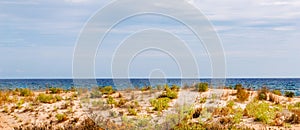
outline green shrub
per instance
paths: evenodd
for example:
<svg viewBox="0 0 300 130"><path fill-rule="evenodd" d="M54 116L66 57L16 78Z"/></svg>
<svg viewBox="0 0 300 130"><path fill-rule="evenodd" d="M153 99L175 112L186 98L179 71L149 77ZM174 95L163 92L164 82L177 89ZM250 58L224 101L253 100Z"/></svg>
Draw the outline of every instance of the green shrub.
<svg viewBox="0 0 300 130"><path fill-rule="evenodd" d="M272 93L273 93L280 96L282 95L280 90L273 90Z"/></svg>
<svg viewBox="0 0 300 130"><path fill-rule="evenodd" d="M56 101L60 101L64 99L60 96L58 95L55 95L55 97Z"/></svg>
<svg viewBox="0 0 300 130"><path fill-rule="evenodd" d="M90 98L101 98L102 97L102 93L97 89L92 89L91 93L90 94Z"/></svg>
<svg viewBox="0 0 300 130"><path fill-rule="evenodd" d="M260 121L266 124L270 124L275 117L276 113L275 109L270 107L268 103L264 102L258 103L260 102L254 101L253 101L248 104L247 103L246 109L247 115L251 116L249 117L254 117L255 122L256 121Z"/></svg>
<svg viewBox="0 0 300 130"><path fill-rule="evenodd" d="M243 116L243 109L242 108L238 108L234 111L233 122L238 124L239 123L240 123Z"/></svg>
<svg viewBox="0 0 300 130"><path fill-rule="evenodd" d="M137 111L133 108L128 108L128 115L132 115L136 116L137 115Z"/></svg>
<svg viewBox="0 0 300 130"><path fill-rule="evenodd" d="M294 107L296 107L300 108L300 102L296 102L294 105Z"/></svg>
<svg viewBox="0 0 300 130"><path fill-rule="evenodd" d="M103 93L101 94L105 94L109 95L115 93L115 91L112 86L106 86L102 88L100 88L100 91Z"/></svg>
<svg viewBox="0 0 300 130"><path fill-rule="evenodd" d="M17 110L18 109L22 108L22 105L25 103L23 99L22 99L18 101L16 105Z"/></svg>
<svg viewBox="0 0 300 130"><path fill-rule="evenodd" d="M260 100L267 100L267 95L268 91L266 87L263 87L262 89L258 91L258 97L256 97Z"/></svg>
<svg viewBox="0 0 300 130"><path fill-rule="evenodd" d="M242 89L243 88L242 84L236 84L234 88L236 90Z"/></svg>
<svg viewBox="0 0 300 130"><path fill-rule="evenodd" d="M29 96L33 96L34 94L29 88L26 88L18 90L20 91L20 96L28 97Z"/></svg>
<svg viewBox="0 0 300 130"><path fill-rule="evenodd" d="M236 96L238 100L239 101L243 102L247 100L248 100L249 96L249 94L242 86L238 85L235 87L237 88L237 92Z"/></svg>
<svg viewBox="0 0 300 130"><path fill-rule="evenodd" d="M229 100L231 101L228 101L226 106L230 108L234 108L233 107L235 104L233 100Z"/></svg>
<svg viewBox="0 0 300 130"><path fill-rule="evenodd" d="M109 96L107 100L107 104L112 104L110 105L115 104L116 104L116 102L113 97Z"/></svg>
<svg viewBox="0 0 300 130"><path fill-rule="evenodd" d="M161 111L168 108L169 105L168 104L171 100L168 98L160 98L156 99L152 99L150 100L150 104L151 104L155 111Z"/></svg>
<svg viewBox="0 0 300 130"><path fill-rule="evenodd" d="M201 98L200 97L199 103L201 103L201 104L206 102L207 98L205 97Z"/></svg>
<svg viewBox="0 0 300 130"><path fill-rule="evenodd" d="M172 90L167 86L165 86L165 91L157 98L163 98L168 97L166 98L174 99L178 98L178 92L176 90Z"/></svg>
<svg viewBox="0 0 300 130"><path fill-rule="evenodd" d="M180 87L174 84L174 85L171 86L173 87L169 88L173 91L177 91L177 93L180 89Z"/></svg>
<svg viewBox="0 0 300 130"><path fill-rule="evenodd" d="M128 101L126 99L122 98L118 101L120 102L115 102L115 106L118 107L122 107L124 105L126 105L124 104Z"/></svg>
<svg viewBox="0 0 300 130"><path fill-rule="evenodd" d="M50 95L42 93L37 96L37 100L43 103L51 103L49 104L54 103L57 101L55 97L52 96L54 95Z"/></svg>
<svg viewBox="0 0 300 130"><path fill-rule="evenodd" d="M285 91L285 96L287 97L291 97L291 98L295 96L295 93L290 91Z"/></svg>
<svg viewBox="0 0 300 130"><path fill-rule="evenodd" d="M56 116L55 116L58 121L58 122L62 122L67 120L68 118L66 114L56 114Z"/></svg>
<svg viewBox="0 0 300 130"><path fill-rule="evenodd" d="M145 86L141 88L141 91L148 91L152 89L152 87L150 86Z"/></svg>
<svg viewBox="0 0 300 130"><path fill-rule="evenodd" d="M206 92L208 89L208 83L199 83L197 84L196 85L196 90L200 92Z"/></svg>
<svg viewBox="0 0 300 130"><path fill-rule="evenodd" d="M59 94L63 92L63 89L61 88L51 87L50 89L49 87L50 94Z"/></svg>

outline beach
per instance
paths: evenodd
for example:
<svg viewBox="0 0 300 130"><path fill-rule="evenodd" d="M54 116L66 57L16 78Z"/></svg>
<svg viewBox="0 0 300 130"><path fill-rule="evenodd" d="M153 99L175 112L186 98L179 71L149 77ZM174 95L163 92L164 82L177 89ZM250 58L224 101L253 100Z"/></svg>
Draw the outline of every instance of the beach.
<svg viewBox="0 0 300 130"><path fill-rule="evenodd" d="M89 129L93 128L98 129L169 129L202 128L212 128L227 129L231 128L242 129L299 129L300 98L293 95L288 95L288 93L280 94L278 92L265 89L254 91L245 89L237 85L237 88L225 88L213 89L199 82L198 86L188 86L184 87L163 85L159 87L146 86L141 88L131 88L120 90L115 90L110 86L94 88L90 90L77 88L66 90L59 88L53 88L37 91L33 91L29 89L1 90L0 123L0 129L18 129L25 128L32 129L36 128L53 129Z"/></svg>

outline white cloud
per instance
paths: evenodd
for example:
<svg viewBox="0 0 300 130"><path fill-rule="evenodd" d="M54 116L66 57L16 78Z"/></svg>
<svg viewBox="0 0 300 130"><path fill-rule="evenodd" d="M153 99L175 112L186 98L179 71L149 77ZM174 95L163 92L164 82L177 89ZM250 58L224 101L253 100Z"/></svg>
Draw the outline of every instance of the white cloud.
<svg viewBox="0 0 300 130"><path fill-rule="evenodd" d="M273 30L278 31L291 31L296 30L295 27L289 26L283 26L281 27L277 27L273 28Z"/></svg>

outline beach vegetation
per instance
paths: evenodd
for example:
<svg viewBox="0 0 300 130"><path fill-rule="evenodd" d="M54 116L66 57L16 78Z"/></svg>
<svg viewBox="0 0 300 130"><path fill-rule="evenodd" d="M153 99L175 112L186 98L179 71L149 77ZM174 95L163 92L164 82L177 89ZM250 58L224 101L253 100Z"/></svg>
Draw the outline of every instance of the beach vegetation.
<svg viewBox="0 0 300 130"><path fill-rule="evenodd" d="M272 92L273 94L281 96L282 94L280 90L273 90Z"/></svg>
<svg viewBox="0 0 300 130"><path fill-rule="evenodd" d="M152 88L152 86L145 86L141 88L141 91L150 91Z"/></svg>
<svg viewBox="0 0 300 130"><path fill-rule="evenodd" d="M112 86L106 86L104 87L100 87L100 92L101 90L102 94L105 94L110 95L116 92L113 88Z"/></svg>
<svg viewBox="0 0 300 130"><path fill-rule="evenodd" d="M49 88L50 94L59 94L63 92L63 90L64 89L55 87L51 87Z"/></svg>
<svg viewBox="0 0 300 130"><path fill-rule="evenodd" d="M236 103L232 100L231 100L229 101L228 101L226 106L232 109L235 104Z"/></svg>
<svg viewBox="0 0 300 130"><path fill-rule="evenodd" d="M247 100L248 100L249 96L249 92L248 92L240 85L236 85L237 92L236 96L237 100L243 102Z"/></svg>
<svg viewBox="0 0 300 130"><path fill-rule="evenodd" d="M19 89L20 93L20 96L29 97L27 96L32 96L35 94L32 92L33 91L28 88L23 88L25 89Z"/></svg>
<svg viewBox="0 0 300 130"><path fill-rule="evenodd" d="M107 104L111 104L109 105L114 106L112 105L117 103L116 102L113 97L109 96L108 95Z"/></svg>
<svg viewBox="0 0 300 130"><path fill-rule="evenodd" d="M137 114L137 112L135 108L128 108L128 115L131 115L136 116Z"/></svg>
<svg viewBox="0 0 300 130"><path fill-rule="evenodd" d="M171 86L173 87L169 88L173 91L177 91L177 93L180 89L180 87L179 86L174 84L174 85Z"/></svg>
<svg viewBox="0 0 300 130"><path fill-rule="evenodd" d="M164 97L165 98L150 99L150 103L152 107L154 107L153 111L154 110L157 111L161 111L168 108L169 107L168 103L171 101L170 98Z"/></svg>
<svg viewBox="0 0 300 130"><path fill-rule="evenodd" d="M275 118L276 112L274 108L270 107L270 105L266 102L251 101L250 103L246 105L246 109L245 110L248 116L253 117L254 117L255 122L256 121L263 122L263 123L268 124L272 123L273 119Z"/></svg>
<svg viewBox="0 0 300 130"><path fill-rule="evenodd" d="M260 91L259 89L257 93L258 93L257 99L260 100L267 100L267 96L268 90L266 87L261 88Z"/></svg>
<svg viewBox="0 0 300 130"><path fill-rule="evenodd" d="M167 98L174 99L178 98L178 94L177 89L173 89L173 90L168 87L170 86L166 85L165 86L165 91L157 98L165 98L166 97Z"/></svg>
<svg viewBox="0 0 300 130"><path fill-rule="evenodd" d="M208 88L209 84L207 83L197 83L196 86L195 86L197 91L200 92L204 92L208 91Z"/></svg>
<svg viewBox="0 0 300 130"><path fill-rule="evenodd" d="M91 90L93 91L90 92L90 98L101 98L102 97L102 93L99 91L100 90L95 88Z"/></svg>
<svg viewBox="0 0 300 130"><path fill-rule="evenodd" d="M292 98L295 96L295 93L291 91L285 91L284 95L287 97Z"/></svg>
<svg viewBox="0 0 300 130"><path fill-rule="evenodd" d="M58 113L60 114L56 114L56 116L55 116L58 122L63 122L67 120L68 120L68 119L67 115L63 113Z"/></svg>
<svg viewBox="0 0 300 130"><path fill-rule="evenodd" d="M52 95L42 93L38 95L36 99L40 102L43 103L51 103L49 104L54 103L58 100Z"/></svg>

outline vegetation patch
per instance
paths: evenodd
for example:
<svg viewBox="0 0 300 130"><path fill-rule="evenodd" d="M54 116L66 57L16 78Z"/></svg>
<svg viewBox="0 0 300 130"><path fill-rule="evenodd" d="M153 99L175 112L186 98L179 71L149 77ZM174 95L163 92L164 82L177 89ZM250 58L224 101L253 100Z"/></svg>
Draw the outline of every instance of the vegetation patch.
<svg viewBox="0 0 300 130"><path fill-rule="evenodd" d="M237 92L236 96L237 100L243 102L247 100L248 100L249 96L249 92L246 91L242 86L243 85L236 85Z"/></svg>
<svg viewBox="0 0 300 130"><path fill-rule="evenodd" d="M155 111L161 111L168 108L169 107L168 103L171 101L170 98L165 98L167 97L163 98L153 99L150 100L150 104L151 104Z"/></svg>
<svg viewBox="0 0 300 130"><path fill-rule="evenodd" d="M196 86L196 90L199 92L204 92L208 91L208 83L197 83Z"/></svg>

